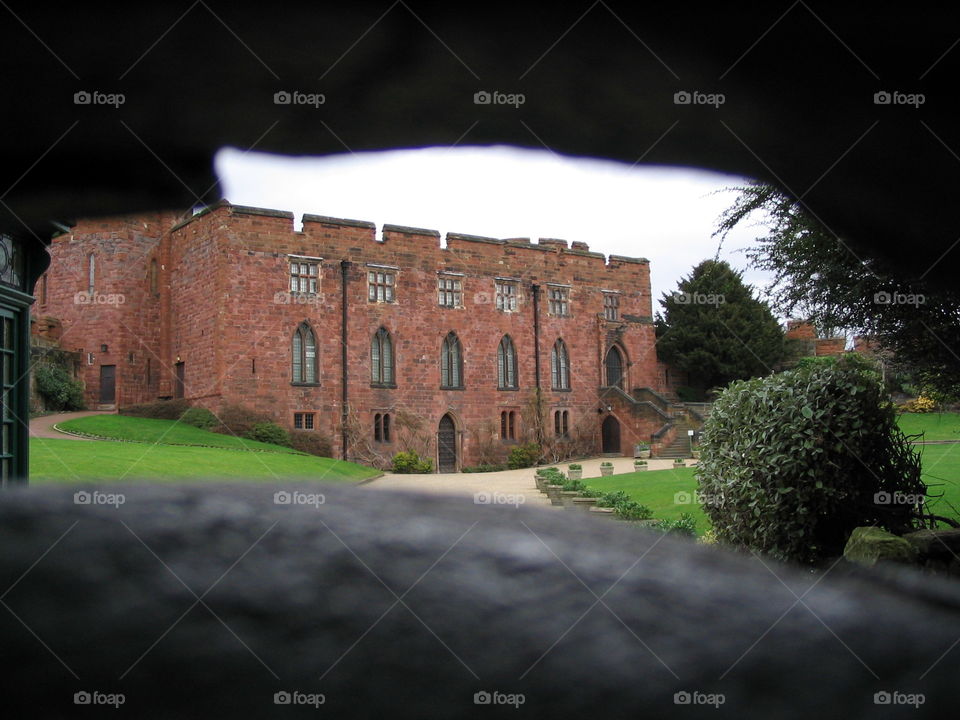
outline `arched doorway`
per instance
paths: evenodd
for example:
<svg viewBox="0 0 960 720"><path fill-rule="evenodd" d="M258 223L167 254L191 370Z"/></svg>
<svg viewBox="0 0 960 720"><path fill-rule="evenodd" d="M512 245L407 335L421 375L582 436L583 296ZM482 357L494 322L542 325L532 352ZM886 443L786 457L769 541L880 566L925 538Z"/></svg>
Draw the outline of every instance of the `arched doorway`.
<svg viewBox="0 0 960 720"><path fill-rule="evenodd" d="M620 435L620 422L612 415L607 415L602 424L602 453L621 453Z"/></svg>
<svg viewBox="0 0 960 720"><path fill-rule="evenodd" d="M605 359L606 383L606 387L623 387L623 357L617 346L612 346L608 351Z"/></svg>
<svg viewBox="0 0 960 720"><path fill-rule="evenodd" d="M456 426L449 414L445 414L441 419L439 424L437 437L438 439L438 472L456 472L457 466Z"/></svg>

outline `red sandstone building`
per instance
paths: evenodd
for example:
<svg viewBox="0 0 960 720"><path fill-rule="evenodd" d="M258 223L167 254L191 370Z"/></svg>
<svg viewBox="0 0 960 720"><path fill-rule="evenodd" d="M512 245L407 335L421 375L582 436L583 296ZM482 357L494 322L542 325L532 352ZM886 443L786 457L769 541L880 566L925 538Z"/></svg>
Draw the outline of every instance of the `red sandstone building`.
<svg viewBox="0 0 960 720"><path fill-rule="evenodd" d="M664 370L656 358L648 260L595 253L583 243L554 240L496 239L449 233L444 248L436 231L384 224L380 240L372 223L305 214L301 231L295 231L292 213L221 203L186 218L168 212L80 222L51 243L52 266L38 285L36 314L61 320L61 348L80 352L89 406L106 408L180 396L215 412L226 404L240 404L268 414L284 427L327 434L338 456L382 465L399 450L412 449L432 458L441 472L501 458L513 443L538 440L558 457L579 453L633 453L635 443L667 444L676 432L664 391Z"/></svg>

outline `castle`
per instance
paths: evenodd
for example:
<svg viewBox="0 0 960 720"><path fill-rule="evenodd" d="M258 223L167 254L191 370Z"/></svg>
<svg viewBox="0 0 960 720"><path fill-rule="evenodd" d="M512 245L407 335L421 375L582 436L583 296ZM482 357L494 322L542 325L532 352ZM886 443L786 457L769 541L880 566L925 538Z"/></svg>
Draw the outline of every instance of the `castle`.
<svg viewBox="0 0 960 720"><path fill-rule="evenodd" d="M548 239L496 239L448 232L442 247L438 231L384 224L379 240L374 223L304 214L301 231L294 231L293 213L232 205L224 201L189 216L161 213L80 221L51 241L51 266L37 285L36 317L59 321L59 346L79 353L88 406L106 409L166 398L182 398L215 411L230 403L265 413L287 429L322 433L331 439L335 456L385 466L397 451L412 449L432 459L439 472L501 460L513 445L535 440L559 458L600 452L632 455L636 444L669 445L678 429L667 391L667 372L656 356L648 260L592 252L585 243Z"/></svg>

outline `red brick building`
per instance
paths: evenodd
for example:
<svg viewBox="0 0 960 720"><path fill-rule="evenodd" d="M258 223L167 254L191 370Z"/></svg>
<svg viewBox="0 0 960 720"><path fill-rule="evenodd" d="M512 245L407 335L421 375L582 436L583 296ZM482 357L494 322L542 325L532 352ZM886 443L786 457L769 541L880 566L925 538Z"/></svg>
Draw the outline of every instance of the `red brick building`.
<svg viewBox="0 0 960 720"><path fill-rule="evenodd" d="M52 266L38 285L36 315L56 317L62 322L61 347L81 353L89 406L110 407L179 396L216 411L225 404L240 404L270 414L280 425L328 434L338 456L384 464L399 450L413 449L432 458L441 471L501 459L512 444L538 439L558 457L583 452L633 453L634 443L671 441L670 404L662 399L665 373L655 354L648 260L592 253L585 243L556 240L496 239L449 233L443 248L437 231L384 224L380 240L372 223L305 214L301 231L295 231L292 213L221 203L186 218L169 213L81 221L51 243Z"/></svg>

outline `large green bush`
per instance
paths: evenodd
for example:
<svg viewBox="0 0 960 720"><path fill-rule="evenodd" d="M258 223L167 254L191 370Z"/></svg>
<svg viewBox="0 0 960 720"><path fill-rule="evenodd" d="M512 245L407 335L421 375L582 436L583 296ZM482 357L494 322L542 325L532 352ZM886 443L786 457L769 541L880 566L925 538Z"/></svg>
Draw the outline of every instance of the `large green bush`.
<svg viewBox="0 0 960 720"><path fill-rule="evenodd" d="M778 559L809 563L840 555L854 527L876 525L898 535L919 527L925 486L920 479L920 459L896 424L894 410L872 365L853 354L836 361L810 363L791 371L731 384L716 401L703 431L697 471L701 500L720 541L762 552Z"/></svg>
<svg viewBox="0 0 960 720"><path fill-rule="evenodd" d="M59 365L47 364L38 364L34 370L35 388L45 399L48 409L55 410L84 410L83 386L81 382L73 378L68 371Z"/></svg>
<svg viewBox="0 0 960 720"><path fill-rule="evenodd" d="M511 448L508 458L508 467L511 469L517 469L531 467L537 463L542 453L541 447L535 443L527 443L529 444L517 445Z"/></svg>
<svg viewBox="0 0 960 720"><path fill-rule="evenodd" d="M408 474L431 473L433 470L433 463L431 459L427 458L421 458L415 451L401 451L396 454L392 461L392 471L399 474Z"/></svg>
<svg viewBox="0 0 960 720"><path fill-rule="evenodd" d="M287 430L273 422L256 423L244 436L248 439L260 442L268 443L283 446L290 446L290 441L289 434Z"/></svg>

